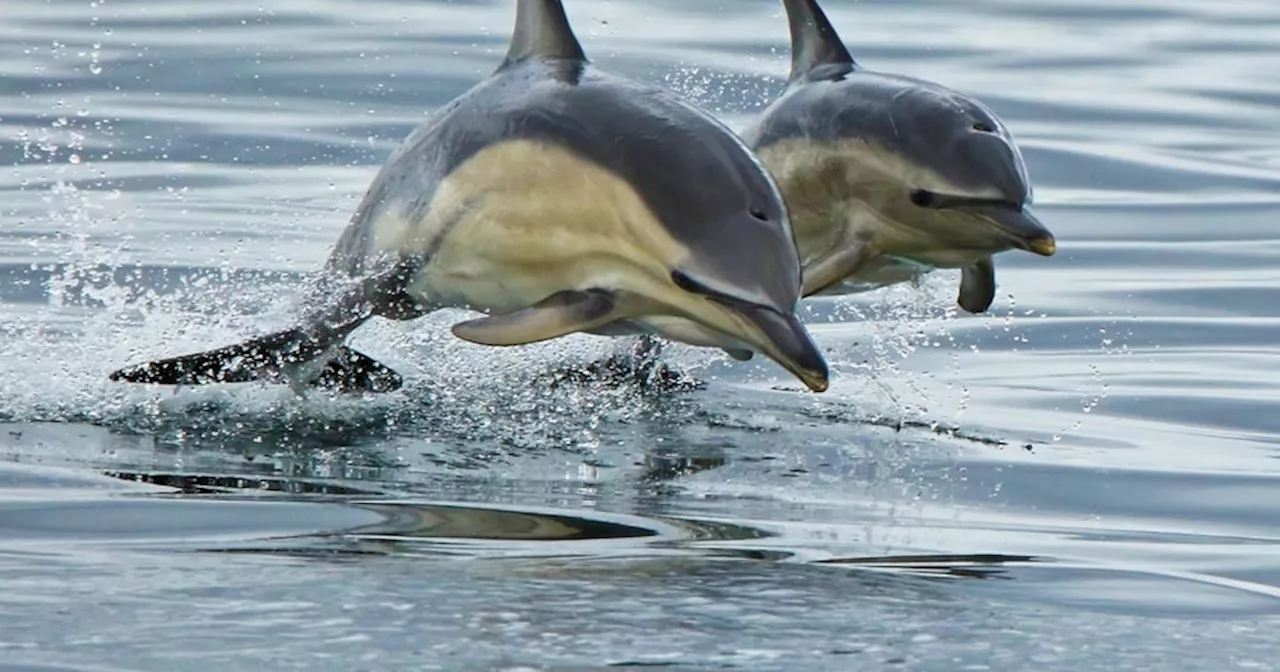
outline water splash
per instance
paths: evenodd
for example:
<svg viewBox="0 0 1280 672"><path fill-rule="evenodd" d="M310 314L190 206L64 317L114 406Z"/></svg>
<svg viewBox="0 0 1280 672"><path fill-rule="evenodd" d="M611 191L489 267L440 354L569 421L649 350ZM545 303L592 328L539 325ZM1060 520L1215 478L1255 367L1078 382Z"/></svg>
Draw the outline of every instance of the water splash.
<svg viewBox="0 0 1280 672"><path fill-rule="evenodd" d="M131 249L127 215L102 181L71 180L94 162L53 161L46 203L54 229L39 256L57 261L43 266L47 303L4 327L0 356L16 364L2 373L8 383L0 393L0 420L15 422L79 422L155 437L160 445L256 446L349 443L429 436L443 446L466 444L476 460L501 459L504 453L556 449L587 455L606 448L629 425L667 412L664 423L709 422L679 399L654 399L637 390L594 385L549 385L559 368L608 356L619 342L580 336L511 350L481 348L451 339L446 327L459 316L446 311L408 324L372 323L358 331L353 344L404 373L409 382L401 393L378 398L299 397L285 389L250 385L177 390L119 385L106 381L106 373L123 364L228 344L289 323L300 275L244 271L223 260L205 268L126 266L121 263ZM835 374L846 382L842 389L821 400L804 396L795 407L857 406L859 420L938 429L950 405L931 373L915 374L906 365L920 350L957 346L947 326L956 317L943 288L951 279L941 275L837 304L825 319L867 337L858 344L832 346L829 354ZM761 107L774 92L765 78L716 77L692 67L668 75L667 83L720 115ZM728 364L713 350L671 347L667 358L694 375L736 385L775 384L786 376L770 363ZM111 122L80 123L67 119L80 135L58 140L50 136L33 145L43 161L72 145L76 156L93 156L83 148L110 144ZM757 408L730 412L728 423L753 428L785 427L790 417ZM912 456L899 446L884 456L900 467ZM287 248L287 229L262 243ZM85 56L101 69L99 42ZM175 201L187 197L185 185L169 190ZM815 322L822 322L824 307L805 312ZM166 145L154 149L167 157Z"/></svg>

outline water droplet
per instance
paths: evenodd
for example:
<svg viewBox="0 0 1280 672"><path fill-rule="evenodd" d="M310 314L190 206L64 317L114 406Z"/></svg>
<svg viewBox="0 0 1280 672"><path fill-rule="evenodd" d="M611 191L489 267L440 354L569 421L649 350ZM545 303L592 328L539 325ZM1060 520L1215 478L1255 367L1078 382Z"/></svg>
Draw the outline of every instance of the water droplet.
<svg viewBox="0 0 1280 672"><path fill-rule="evenodd" d="M80 155L76 154L71 154L68 159L69 162L73 164L78 164L82 161Z"/></svg>

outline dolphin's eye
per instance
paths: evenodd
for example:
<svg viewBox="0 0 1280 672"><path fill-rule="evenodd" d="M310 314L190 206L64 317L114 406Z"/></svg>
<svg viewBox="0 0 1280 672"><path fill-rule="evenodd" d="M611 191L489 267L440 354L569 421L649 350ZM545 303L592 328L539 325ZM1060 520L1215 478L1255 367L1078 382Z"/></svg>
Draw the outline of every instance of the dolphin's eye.
<svg viewBox="0 0 1280 672"><path fill-rule="evenodd" d="M910 199L914 205L921 207L929 207L935 203L935 194L929 191L921 189L917 189L910 192Z"/></svg>
<svg viewBox="0 0 1280 672"><path fill-rule="evenodd" d="M753 207L749 211L751 215L758 220L765 222L769 221L767 214L762 210L758 208Z"/></svg>
<svg viewBox="0 0 1280 672"><path fill-rule="evenodd" d="M982 121L978 121L973 124L973 129L976 131L986 133L994 133L995 129L990 125Z"/></svg>
<svg viewBox="0 0 1280 672"><path fill-rule="evenodd" d="M701 284L696 282L686 274L678 270L673 270L671 276L673 281L679 288L692 293L703 293L704 288Z"/></svg>

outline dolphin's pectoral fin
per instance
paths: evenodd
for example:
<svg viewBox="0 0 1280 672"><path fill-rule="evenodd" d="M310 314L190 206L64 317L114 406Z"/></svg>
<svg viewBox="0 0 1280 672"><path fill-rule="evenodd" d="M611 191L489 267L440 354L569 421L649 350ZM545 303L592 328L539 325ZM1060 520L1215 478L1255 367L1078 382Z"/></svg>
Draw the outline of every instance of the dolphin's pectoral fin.
<svg viewBox="0 0 1280 672"><path fill-rule="evenodd" d="M843 249L835 254L805 269L803 273L802 296L807 297L815 295L831 288L859 272L880 254L879 250L871 244L862 244Z"/></svg>
<svg viewBox="0 0 1280 672"><path fill-rule="evenodd" d="M503 346L519 345L548 340L578 332L591 332L609 323L637 312L639 299L600 289L560 291L527 308L503 315L495 315L459 323L451 328L457 338L484 345Z"/></svg>
<svg viewBox="0 0 1280 672"><path fill-rule="evenodd" d="M724 352L737 361L749 361L753 358L754 354L752 351L744 349L730 348L723 348Z"/></svg>
<svg viewBox="0 0 1280 672"><path fill-rule="evenodd" d="M975 314L980 314L986 311L994 301L996 288L996 280L993 259L989 256L983 258L971 265L962 269L961 280L957 302L960 307L966 311Z"/></svg>

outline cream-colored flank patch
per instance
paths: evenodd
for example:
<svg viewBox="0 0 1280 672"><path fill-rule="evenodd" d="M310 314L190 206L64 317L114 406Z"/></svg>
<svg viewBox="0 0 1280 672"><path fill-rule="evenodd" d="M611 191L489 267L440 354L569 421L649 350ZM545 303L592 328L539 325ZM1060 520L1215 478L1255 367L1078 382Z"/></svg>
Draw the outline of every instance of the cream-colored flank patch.
<svg viewBox="0 0 1280 672"><path fill-rule="evenodd" d="M759 155L778 183L788 207L802 264L807 270L843 249L872 245L879 254L929 258L939 266L965 265L972 262L969 250L952 250L956 239L963 240L963 232L970 227L984 244L990 233L972 217L963 213L925 209L912 204L909 193L916 188L947 193L955 190L936 172L905 160L876 143L862 139L849 139L833 142L815 142L804 138L779 142L759 151Z"/></svg>
<svg viewBox="0 0 1280 672"><path fill-rule="evenodd" d="M404 226L379 226L374 249L426 251L435 246L437 250L412 289L438 305L464 305L503 312L525 307L557 291L598 286L631 290L648 295L669 284L670 270L688 258L689 251L668 233L636 191L621 177L558 146L531 140L518 140L492 145L474 156L443 179L424 218Z"/></svg>
<svg viewBox="0 0 1280 672"><path fill-rule="evenodd" d="M674 286L670 272L691 262L689 249L672 236L631 185L622 177L561 147L531 140L517 140L496 144L481 151L443 179L425 216L418 222L379 221L372 251L426 251L435 248L435 253L408 290L420 301L440 307L455 306L502 314L526 308L561 290L598 287L633 293L670 308L670 317L636 315L634 319L678 340L689 338L697 344L739 348L745 342L775 358L781 354L753 324L722 306ZM681 326L681 316L698 322Z"/></svg>
<svg viewBox="0 0 1280 672"><path fill-rule="evenodd" d="M909 185L927 181L927 175L870 142L862 140L847 140L836 142L814 142L803 138L779 142L761 151L761 158L779 184L788 208L801 257L808 263L852 242L860 232L865 236L893 226L891 221L898 201L909 204Z"/></svg>

